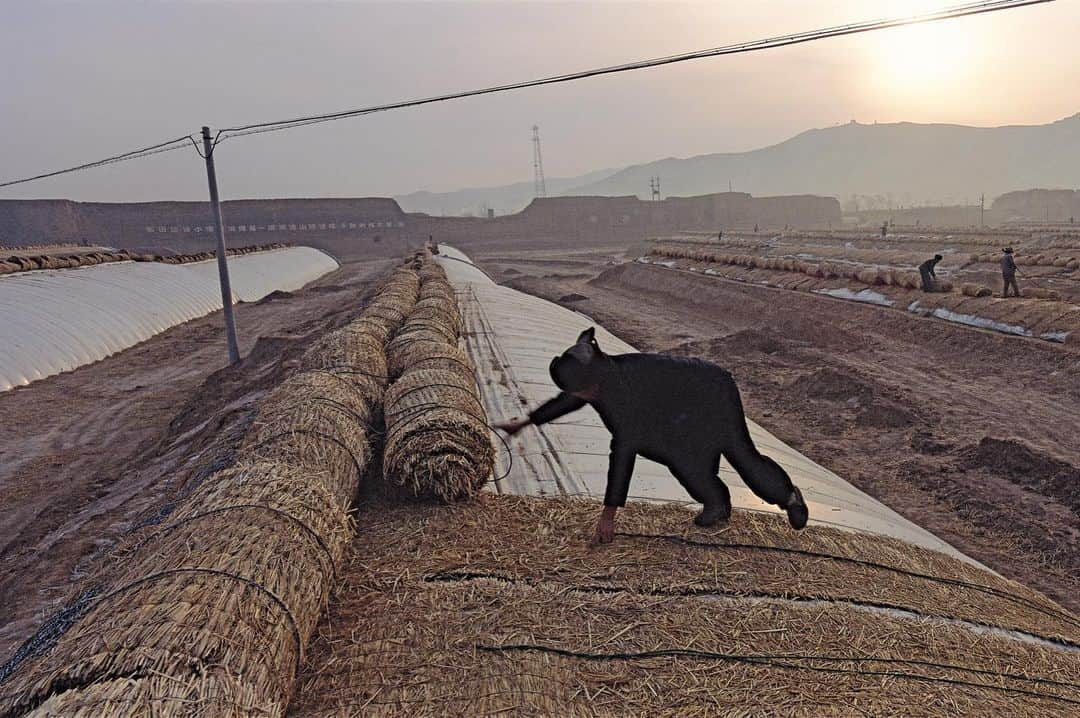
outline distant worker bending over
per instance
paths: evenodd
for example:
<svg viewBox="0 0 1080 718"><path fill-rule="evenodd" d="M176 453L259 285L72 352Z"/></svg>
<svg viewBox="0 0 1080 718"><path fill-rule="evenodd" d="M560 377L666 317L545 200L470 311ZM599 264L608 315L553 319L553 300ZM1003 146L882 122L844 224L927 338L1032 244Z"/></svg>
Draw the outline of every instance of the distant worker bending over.
<svg viewBox="0 0 1080 718"><path fill-rule="evenodd" d="M604 506L593 541L606 544L612 540L617 509L625 504L636 457L640 455L667 466L677 480L703 508L694 522L702 527L728 520L731 512L730 492L718 476L720 458L725 456L751 490L764 501L785 509L792 528L801 529L808 523L808 507L788 475L774 460L759 453L751 438L737 386L729 371L706 361L649 354L606 355L597 343L592 327L581 334L574 345L550 363L550 375L562 392L533 411L527 418L497 425L511 436L530 424L542 425L591 404L612 435Z"/></svg>
<svg viewBox="0 0 1080 718"><path fill-rule="evenodd" d="M922 288L924 292L932 292L936 291L936 274L935 270L936 266L943 258L941 254L935 254L934 257L920 264L918 268L922 282Z"/></svg>
<svg viewBox="0 0 1080 718"><path fill-rule="evenodd" d="M1001 268L1003 280L1003 298L1009 296L1009 289L1012 288L1016 297L1020 296L1018 285L1016 279L1016 275L1018 269L1013 256L1013 250L1010 246L1003 250L1003 255L1001 261Z"/></svg>

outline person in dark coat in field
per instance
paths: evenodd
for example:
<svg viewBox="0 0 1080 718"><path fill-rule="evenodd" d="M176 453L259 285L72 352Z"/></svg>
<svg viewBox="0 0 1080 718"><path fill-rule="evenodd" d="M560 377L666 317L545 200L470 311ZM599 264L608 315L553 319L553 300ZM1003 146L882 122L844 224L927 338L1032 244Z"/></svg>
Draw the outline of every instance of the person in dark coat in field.
<svg viewBox="0 0 1080 718"><path fill-rule="evenodd" d="M720 458L726 458L750 489L763 500L785 510L791 526L801 530L808 522L808 509L800 491L780 465L757 450L750 435L738 389L730 372L704 360L639 353L609 356L600 349L592 327L581 334L576 343L551 362L550 375L562 392L530 413L528 417L496 426L511 436L530 424L542 425L591 404L612 435L604 506L594 540L598 544L612 541L616 512L626 501L635 461L639 455L667 466L677 480L703 508L694 522L703 527L727 520L731 512L730 492L718 476Z"/></svg>
<svg viewBox="0 0 1080 718"><path fill-rule="evenodd" d="M1013 248L1004 248L1001 262L1001 266L1003 281L1003 298L1009 297L1009 289L1012 288L1016 297L1020 296L1018 285L1016 281L1016 274L1018 269L1013 256Z"/></svg>
<svg viewBox="0 0 1080 718"><path fill-rule="evenodd" d="M924 292L934 292L936 288L935 282L936 278L935 267L944 258L939 254L935 254L934 257L920 264L918 268L922 282L922 288Z"/></svg>

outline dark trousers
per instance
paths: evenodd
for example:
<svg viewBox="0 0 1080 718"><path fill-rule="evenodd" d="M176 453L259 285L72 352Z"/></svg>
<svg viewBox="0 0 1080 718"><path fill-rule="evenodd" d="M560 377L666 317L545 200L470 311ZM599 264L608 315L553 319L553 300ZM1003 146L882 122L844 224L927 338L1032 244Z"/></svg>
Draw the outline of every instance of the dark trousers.
<svg viewBox="0 0 1080 718"><path fill-rule="evenodd" d="M1009 289L1011 286L1016 297L1020 296L1018 285L1016 281L1015 275L1003 275L1003 297L1009 297Z"/></svg>
<svg viewBox="0 0 1080 718"><path fill-rule="evenodd" d="M723 454L753 493L764 501L782 508L786 507L794 492L794 486L786 472L772 459L761 454L751 445L749 450L741 446ZM687 457L675 464L668 464L669 470L694 500L708 507L718 506L730 511L731 505L730 492L718 475L720 455L713 456Z"/></svg>
<svg viewBox="0 0 1080 718"><path fill-rule="evenodd" d="M924 292L931 292L935 291L934 279L928 270L920 269L920 273L922 282L922 288Z"/></svg>

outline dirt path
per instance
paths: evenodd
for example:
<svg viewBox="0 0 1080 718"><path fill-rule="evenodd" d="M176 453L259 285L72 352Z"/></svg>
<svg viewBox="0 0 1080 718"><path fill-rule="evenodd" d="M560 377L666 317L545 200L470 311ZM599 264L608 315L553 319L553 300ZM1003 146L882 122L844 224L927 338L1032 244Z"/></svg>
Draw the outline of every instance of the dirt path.
<svg viewBox="0 0 1080 718"><path fill-rule="evenodd" d="M351 263L295 293L277 292L254 304L241 304L235 309L244 359L237 367L224 368L226 354L220 313L185 323L103 361L0 394L0 493L4 498L3 520L0 524L0 664L66 596L72 585L95 557L110 549L139 516L153 509L192 472L208 470L214 459L215 433L228 432L229 417L282 377L306 337L341 324L358 308L360 299L388 262Z"/></svg>
<svg viewBox="0 0 1080 718"><path fill-rule="evenodd" d="M749 415L788 443L995 570L1041 590L1074 610L1080 608L1080 417L1080 354L1060 346L971 329L878 307L633 264L612 266L612 252L551 255L545 264L533 253L522 263L509 254L478 259L498 280L582 311L643 350L703 356L731 369L741 384ZM582 274L582 261L592 262L591 277L569 276Z"/></svg>

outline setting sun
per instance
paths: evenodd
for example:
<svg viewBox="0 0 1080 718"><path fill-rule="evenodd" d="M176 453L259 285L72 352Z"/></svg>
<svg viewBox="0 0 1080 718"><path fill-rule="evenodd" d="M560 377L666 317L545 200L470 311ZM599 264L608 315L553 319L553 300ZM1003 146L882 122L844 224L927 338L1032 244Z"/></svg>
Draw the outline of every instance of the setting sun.
<svg viewBox="0 0 1080 718"><path fill-rule="evenodd" d="M890 90L912 96L953 91L955 83L972 74L976 64L975 42L970 30L959 23L947 23L916 25L889 30L873 38L874 44L873 54L876 80L883 83Z"/></svg>

